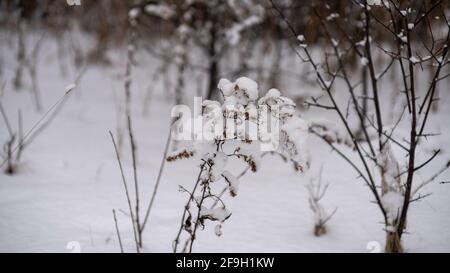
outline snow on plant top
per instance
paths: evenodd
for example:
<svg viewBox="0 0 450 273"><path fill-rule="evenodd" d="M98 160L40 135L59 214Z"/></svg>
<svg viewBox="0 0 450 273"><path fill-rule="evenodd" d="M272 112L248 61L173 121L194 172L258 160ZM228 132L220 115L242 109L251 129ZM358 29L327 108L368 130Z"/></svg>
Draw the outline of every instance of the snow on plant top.
<svg viewBox="0 0 450 273"><path fill-rule="evenodd" d="M184 139L176 140L187 140L187 145L168 158L170 160L188 157L198 153L205 161L210 159L208 154L216 152L214 141L225 141L226 146L231 149L249 152L253 150L251 157L256 158L255 154L269 151L279 153L288 161L293 162L296 170L301 170L303 165L308 165L309 155L306 143L310 124L296 114L296 104L289 98L281 95L279 90L273 88L260 98L258 84L253 80L246 77L241 77L232 82L227 79L221 79L218 84L218 88L223 96L223 103L212 100L204 100L201 104L201 116L188 121L185 125L186 128L177 129L177 131L189 131L193 124L201 124L201 128L194 129L194 135L189 135ZM183 113L184 117L191 113Z"/></svg>
<svg viewBox="0 0 450 273"><path fill-rule="evenodd" d="M246 77L240 77L236 81L232 83L227 79L221 79L219 82L218 87L224 96L225 104L230 105L240 105L247 106L250 102L254 102L258 97L258 84L254 81Z"/></svg>
<svg viewBox="0 0 450 273"><path fill-rule="evenodd" d="M281 118L291 117L295 115L295 112L296 104L289 98L282 96L279 90L272 88L266 94L266 95L259 99L258 104L261 105L265 105L271 108L272 110L275 106L279 108L279 113Z"/></svg>

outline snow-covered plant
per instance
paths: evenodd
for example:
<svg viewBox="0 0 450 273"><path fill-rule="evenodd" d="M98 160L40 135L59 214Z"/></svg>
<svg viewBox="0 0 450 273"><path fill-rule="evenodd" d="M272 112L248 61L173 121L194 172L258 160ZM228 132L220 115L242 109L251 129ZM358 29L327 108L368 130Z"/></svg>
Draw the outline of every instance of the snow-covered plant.
<svg viewBox="0 0 450 273"><path fill-rule="evenodd" d="M230 218L231 214L220 194L215 191L217 185L222 184L226 186L230 195L234 197L239 195L239 180L230 167L230 161L234 160L240 162L254 172L260 169L259 162L262 154L268 151L280 153L288 161L293 163L295 170L300 171L308 164L308 152L305 144L308 133L308 123L295 114L295 103L275 89L271 89L264 96L259 97L258 83L248 78L242 77L233 82L223 79L219 81L218 87L223 97L223 103L216 101L206 100L202 102L201 120L203 125L199 132L193 132L192 141L187 141L186 145L167 157L168 162L186 158L194 158L200 161L200 170L193 189L189 190L180 186L180 190L189 195L184 210L179 230L174 241L173 250L177 252L183 232L187 234L187 240L182 251L191 252L199 229L203 229L207 221L218 222L215 231L218 236L222 235L221 227L223 223Z"/></svg>
<svg viewBox="0 0 450 273"><path fill-rule="evenodd" d="M336 209L331 212L332 213L327 213L322 204L321 203L322 198L324 197L326 193L328 188L328 184L322 185L322 167L319 174L317 177L308 177L308 183L306 186L309 195L308 200L310 208L314 215L314 236L320 236L326 234L327 231L326 224L336 212Z"/></svg>

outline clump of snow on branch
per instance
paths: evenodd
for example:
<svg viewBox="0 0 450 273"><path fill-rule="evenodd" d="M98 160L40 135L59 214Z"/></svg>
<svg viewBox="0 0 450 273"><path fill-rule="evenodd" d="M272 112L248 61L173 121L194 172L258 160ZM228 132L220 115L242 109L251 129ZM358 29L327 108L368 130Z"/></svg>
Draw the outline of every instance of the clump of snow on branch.
<svg viewBox="0 0 450 273"><path fill-rule="evenodd" d="M140 9L136 8L132 8L134 9L130 9L128 14L129 18L129 19L133 20L137 18L138 17L140 13Z"/></svg>
<svg viewBox="0 0 450 273"><path fill-rule="evenodd" d="M297 170L302 170L302 166L304 163L308 164L309 160L309 153L306 148L309 128L309 123L296 115L295 110L296 104L289 98L282 96L278 89L270 89L265 96L262 97L258 102L260 106L266 106L270 113L267 117L279 116L280 122L280 144L279 151L290 160L294 163L294 168Z"/></svg>
<svg viewBox="0 0 450 273"><path fill-rule="evenodd" d="M222 174L225 170L226 165L228 161L228 158L226 154L222 152L216 152L212 153L208 153L202 158L211 166L208 170L208 172L204 172L202 178L202 180L212 182L214 182L218 180L222 177Z"/></svg>
<svg viewBox="0 0 450 273"><path fill-rule="evenodd" d="M367 5L372 6L384 6L389 7L389 1L387 0L367 0Z"/></svg>
<svg viewBox="0 0 450 273"><path fill-rule="evenodd" d="M144 11L148 14L155 16L161 17L162 19L167 20L175 16L176 12L175 12L174 8L169 5L162 2L163 3L153 4L149 4L145 6Z"/></svg>
<svg viewBox="0 0 450 273"><path fill-rule="evenodd" d="M230 195L234 197L235 196L237 195L239 187L239 182L238 178L228 171L224 171L222 174L222 175L229 185L229 189Z"/></svg>
<svg viewBox="0 0 450 273"><path fill-rule="evenodd" d="M223 222L231 216L231 213L224 207L219 207L214 209L210 209L205 207L202 207L200 213L200 217L204 219L208 219L212 221L216 221Z"/></svg>
<svg viewBox="0 0 450 273"><path fill-rule="evenodd" d="M258 97L258 87L257 83L250 79L245 77L240 77L233 83L226 79L221 79L218 84L218 88L222 93L224 97L225 103L226 105L241 106L239 105L246 106L250 103L255 101Z"/></svg>

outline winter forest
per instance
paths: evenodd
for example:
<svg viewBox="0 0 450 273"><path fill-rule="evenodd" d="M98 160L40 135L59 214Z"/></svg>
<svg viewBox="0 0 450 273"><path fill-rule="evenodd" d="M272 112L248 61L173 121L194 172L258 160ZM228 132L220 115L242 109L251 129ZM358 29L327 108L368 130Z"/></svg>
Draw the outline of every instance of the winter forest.
<svg viewBox="0 0 450 273"><path fill-rule="evenodd" d="M266 252L410 252L450 252L450 52L450 0L128 0L0 0L0 252L121 252L125 253Z"/></svg>

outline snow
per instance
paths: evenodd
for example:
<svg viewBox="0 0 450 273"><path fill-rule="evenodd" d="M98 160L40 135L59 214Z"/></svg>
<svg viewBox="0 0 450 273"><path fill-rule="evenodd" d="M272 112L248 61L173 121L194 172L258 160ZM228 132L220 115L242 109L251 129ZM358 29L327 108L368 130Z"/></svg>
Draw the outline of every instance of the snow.
<svg viewBox="0 0 450 273"><path fill-rule="evenodd" d="M231 216L231 213L224 207L220 207L212 209L209 209L203 206L200 212L200 216L203 217L210 219L210 220L223 222L224 221Z"/></svg>
<svg viewBox="0 0 450 273"><path fill-rule="evenodd" d="M202 180L208 180L208 179L212 182L216 181L222 178L222 174L225 170L226 165L228 160L228 158L226 154L222 152L215 152L213 153L209 153L207 154L202 158L206 161L210 162L212 165L208 172L204 172L205 176Z"/></svg>
<svg viewBox="0 0 450 273"><path fill-rule="evenodd" d="M245 106L254 101L258 98L258 84L254 81L246 77L239 77L236 81L232 83L226 79L221 79L218 84L218 88L222 91L222 93L225 97L225 104L236 106L240 105Z"/></svg>
<svg viewBox="0 0 450 273"><path fill-rule="evenodd" d="M217 224L215 227L215 232L216 236L222 236L223 232L222 234L222 226L221 224Z"/></svg>
<svg viewBox="0 0 450 273"><path fill-rule="evenodd" d="M382 153L378 154L377 162L383 169L385 173L382 184L383 190L389 192L394 191L399 192L401 187L400 186L400 181L398 177L400 170L399 164L392 151L390 143L386 143L383 149Z"/></svg>
<svg viewBox="0 0 450 273"><path fill-rule="evenodd" d="M411 57L409 58L411 59L409 59L411 63L415 64L420 62L420 59L416 58L418 57L413 56Z"/></svg>
<svg viewBox="0 0 450 273"><path fill-rule="evenodd" d="M339 44L340 43L336 40L332 38L331 41L334 47L337 47Z"/></svg>
<svg viewBox="0 0 450 273"><path fill-rule="evenodd" d="M257 99L258 97L258 84L253 80L246 77L241 77L236 80L236 88L240 89L241 90L246 94L247 94L248 98L253 101Z"/></svg>
<svg viewBox="0 0 450 273"><path fill-rule="evenodd" d="M368 65L369 61L366 57L362 57L360 61L361 63L361 65L366 66Z"/></svg>
<svg viewBox="0 0 450 273"><path fill-rule="evenodd" d="M295 112L296 104L289 98L283 96L282 97L280 91L278 89L272 88L265 95L259 99L258 104L261 105L266 105L270 108L268 109L274 110L274 107L278 107L280 117L283 118L287 116L291 116L295 114Z"/></svg>
<svg viewBox="0 0 450 273"><path fill-rule="evenodd" d="M384 195L383 195L381 200L383 205L386 209L387 214L388 218L392 219L392 220L397 218L401 210L403 203L403 197L400 193L392 191L389 191L389 192Z"/></svg>
<svg viewBox="0 0 450 273"><path fill-rule="evenodd" d="M144 9L146 13L153 15L158 16L166 20L170 19L171 18L175 15L175 11L169 6L163 3L160 3L156 5L154 4L150 4L146 5Z"/></svg>
<svg viewBox="0 0 450 273"><path fill-rule="evenodd" d="M218 84L218 89L221 90L223 95L226 96L231 96L232 93L234 88L234 84L232 83L227 79L220 79L219 83Z"/></svg>
<svg viewBox="0 0 450 273"><path fill-rule="evenodd" d="M406 34L405 36L403 32L399 34L398 37L402 42L407 43L408 42Z"/></svg>
<svg viewBox="0 0 450 273"><path fill-rule="evenodd" d="M297 38L298 41L302 43L306 40L305 39L304 35L298 35Z"/></svg>
<svg viewBox="0 0 450 273"><path fill-rule="evenodd" d="M67 93L71 92L76 86L76 85L75 83L71 83L73 84L68 84L70 85L66 86L65 91Z"/></svg>
<svg viewBox="0 0 450 273"><path fill-rule="evenodd" d="M367 4L370 5L382 5L382 0L367 0Z"/></svg>
<svg viewBox="0 0 450 273"><path fill-rule="evenodd" d="M128 15L130 18L131 19L135 19L139 16L140 12L140 9L138 8L134 8L130 10Z"/></svg>
<svg viewBox="0 0 450 273"><path fill-rule="evenodd" d="M391 3L387 0L367 0L367 4L370 6L380 6L389 8L390 4Z"/></svg>
<svg viewBox="0 0 450 273"><path fill-rule="evenodd" d="M229 184L229 189L230 195L234 197L235 196L238 194L239 186L239 181L236 176L234 176L231 172L227 171L224 171L222 174L226 180Z"/></svg>
<svg viewBox="0 0 450 273"><path fill-rule="evenodd" d="M364 47L366 44L367 39L365 38L355 44L357 45L358 46Z"/></svg>
<svg viewBox="0 0 450 273"><path fill-rule="evenodd" d="M307 147L308 147L309 123L302 119L296 116L293 116L286 119L281 127L281 131L285 133L287 138L290 141L282 147L284 154L288 156L288 158L298 163L302 166L306 166L309 165L309 159L310 155Z"/></svg>
<svg viewBox="0 0 450 273"><path fill-rule="evenodd" d="M326 17L327 22L328 21L331 21L335 19L340 17L341 16L337 13L331 13L330 15Z"/></svg>

